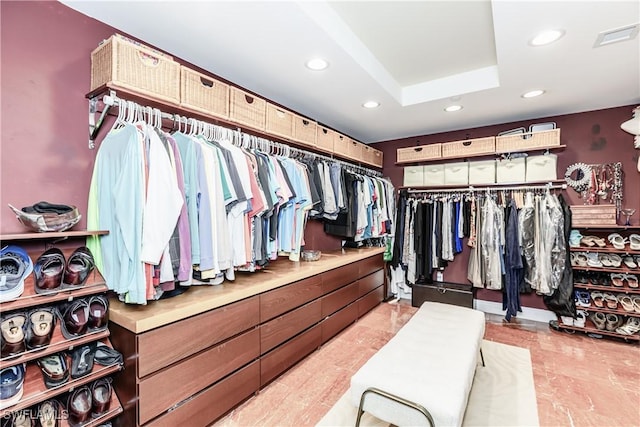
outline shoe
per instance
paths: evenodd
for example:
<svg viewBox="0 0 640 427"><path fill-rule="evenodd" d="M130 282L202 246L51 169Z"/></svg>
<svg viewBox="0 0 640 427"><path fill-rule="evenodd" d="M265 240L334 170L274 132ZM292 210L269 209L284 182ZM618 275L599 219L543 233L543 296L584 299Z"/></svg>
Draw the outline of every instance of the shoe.
<svg viewBox="0 0 640 427"><path fill-rule="evenodd" d="M34 349L43 349L50 344L54 331L56 323L56 317L52 309L44 307L31 311L28 316L28 326L26 332L26 347L31 350Z"/></svg>
<svg viewBox="0 0 640 427"><path fill-rule="evenodd" d="M589 295L591 296L591 300L593 301L595 306L599 308L603 308L604 306L604 294L600 292L593 292Z"/></svg>
<svg viewBox="0 0 640 427"><path fill-rule="evenodd" d="M13 245L8 245L0 250L0 302L4 302L14 300L21 296L24 291L24 281L33 270L33 262L25 250L19 246Z"/></svg>
<svg viewBox="0 0 640 427"><path fill-rule="evenodd" d="M607 331L615 331L616 329L619 325L621 320L619 316L615 314L611 313L607 314L606 315L606 326L605 326Z"/></svg>
<svg viewBox="0 0 640 427"><path fill-rule="evenodd" d="M575 254L575 262L574 266L586 267L588 264L588 257L586 253L582 252L579 252Z"/></svg>
<svg viewBox="0 0 640 427"><path fill-rule="evenodd" d="M629 288L634 288L634 289L639 287L638 280L637 276L631 274L627 274L623 276L627 282Z"/></svg>
<svg viewBox="0 0 640 427"><path fill-rule="evenodd" d="M108 411L110 406L112 394L111 378L101 378L93 383L91 386L92 398L92 417L97 417Z"/></svg>
<svg viewBox="0 0 640 427"><path fill-rule="evenodd" d="M604 298L607 308L614 310L617 309L618 301L617 297L614 294L610 293L604 293Z"/></svg>
<svg viewBox="0 0 640 427"><path fill-rule="evenodd" d="M105 344L98 342L96 351L94 357L95 363L96 363L102 366L110 366L116 364L123 364L123 357L121 353Z"/></svg>
<svg viewBox="0 0 640 427"><path fill-rule="evenodd" d="M37 363L41 370L45 385L49 389L54 388L69 381L70 374L66 358L64 353L58 353L49 355L37 360Z"/></svg>
<svg viewBox="0 0 640 427"><path fill-rule="evenodd" d="M583 307L590 307L591 305L590 300L590 296L589 292L585 291L575 290L574 293L576 302L576 306Z"/></svg>
<svg viewBox="0 0 640 427"><path fill-rule="evenodd" d="M19 402L23 394L23 386L26 370L26 364L22 363L17 365L11 366L0 370L0 410L7 408Z"/></svg>
<svg viewBox="0 0 640 427"><path fill-rule="evenodd" d="M622 326L616 328L615 332L625 335L631 335L635 334L640 331L640 318L634 317L628 317L626 323Z"/></svg>
<svg viewBox="0 0 640 427"><path fill-rule="evenodd" d="M80 298L61 306L57 309L60 320L60 328L63 335L66 339L72 339L86 333L89 320L89 307L88 300L84 298Z"/></svg>
<svg viewBox="0 0 640 427"><path fill-rule="evenodd" d="M603 265L599 258L599 254L597 253L589 253L586 255L587 261L587 266L594 267L602 267Z"/></svg>
<svg viewBox="0 0 640 427"><path fill-rule="evenodd" d="M573 324L578 327L584 328L585 326L586 321L588 313L585 311L581 310L577 310L576 315L576 317Z"/></svg>
<svg viewBox="0 0 640 427"><path fill-rule="evenodd" d="M92 394L89 386L84 385L78 388L69 394L67 406L68 420L70 426L75 427L83 424L91 418L92 402Z"/></svg>
<svg viewBox="0 0 640 427"><path fill-rule="evenodd" d="M640 313L640 296L633 296L632 298L634 309L634 310L636 313Z"/></svg>
<svg viewBox="0 0 640 427"><path fill-rule="evenodd" d="M2 342L0 354L3 359L18 355L25 351L25 337L27 326L27 317L25 313L18 312L4 316L0 321L0 331L2 338Z"/></svg>
<svg viewBox="0 0 640 427"><path fill-rule="evenodd" d="M596 246L600 247L605 247L606 245L605 240L602 238L595 236L584 236L580 242L586 246L591 247L598 245Z"/></svg>
<svg viewBox="0 0 640 427"><path fill-rule="evenodd" d="M76 379L88 375L93 370L94 362L94 358L97 346L95 342L86 344L76 348L70 353L71 359L71 378Z"/></svg>
<svg viewBox="0 0 640 427"><path fill-rule="evenodd" d="M581 239L583 238L579 230L571 230L569 238L569 243L570 247L579 247L581 243Z"/></svg>
<svg viewBox="0 0 640 427"><path fill-rule="evenodd" d="M607 238L611 243L615 249L622 250L625 248L625 244L627 243L627 239L623 238L619 233L612 233Z"/></svg>
<svg viewBox="0 0 640 427"><path fill-rule="evenodd" d="M98 295L90 298L88 302L89 308L89 314L88 329L92 331L103 330L107 328L108 324L108 309L109 305L108 300L104 295Z"/></svg>
<svg viewBox="0 0 640 427"><path fill-rule="evenodd" d="M594 324L597 330L604 330L606 326L606 317L604 313L600 312L593 312L591 316L591 320Z"/></svg>
<svg viewBox="0 0 640 427"><path fill-rule="evenodd" d="M640 235L638 234L631 234L628 239L629 241L630 249L633 250L640 250Z"/></svg>
<svg viewBox="0 0 640 427"><path fill-rule="evenodd" d="M65 267L65 259L61 250L57 248L52 248L45 251L36 261L34 265L35 288L35 292L39 294L50 293L57 290L61 287L64 269Z"/></svg>
<svg viewBox="0 0 640 427"><path fill-rule="evenodd" d="M623 287L624 283L623 282L625 278L625 274L611 273L610 275L612 283L614 287Z"/></svg>
<svg viewBox="0 0 640 427"><path fill-rule="evenodd" d="M631 269L635 269L639 267L638 266L634 260L632 256L626 256L622 259L625 266L626 266Z"/></svg>
<svg viewBox="0 0 640 427"><path fill-rule="evenodd" d="M573 326L574 322L574 318L569 316L560 316L562 324L562 325Z"/></svg>
<svg viewBox="0 0 640 427"><path fill-rule="evenodd" d="M37 420L40 427L58 427L60 423L59 421L62 417L61 410L61 406L59 402L55 399L51 399L44 402L39 405L37 413Z"/></svg>
<svg viewBox="0 0 640 427"><path fill-rule="evenodd" d="M32 416L32 411L28 409L24 409L19 411L14 412L10 415L10 421L6 426L9 427L33 427L35 421ZM9 418L2 418L5 420L9 419ZM6 425L3 423L3 427Z"/></svg>
<svg viewBox="0 0 640 427"><path fill-rule="evenodd" d="M613 267L620 267L622 264L622 257L616 254L608 254L608 257L611 264L610 266Z"/></svg>
<svg viewBox="0 0 640 427"><path fill-rule="evenodd" d="M630 312L630 313L634 312L634 306L633 301L631 297L627 295L623 295L623 296L618 297L618 301L621 305L624 311L626 312Z"/></svg>
<svg viewBox="0 0 640 427"><path fill-rule="evenodd" d="M86 247L79 247L70 256L65 269L63 282L65 286L83 286L85 283L89 275L93 270L95 266L95 262L90 250Z"/></svg>

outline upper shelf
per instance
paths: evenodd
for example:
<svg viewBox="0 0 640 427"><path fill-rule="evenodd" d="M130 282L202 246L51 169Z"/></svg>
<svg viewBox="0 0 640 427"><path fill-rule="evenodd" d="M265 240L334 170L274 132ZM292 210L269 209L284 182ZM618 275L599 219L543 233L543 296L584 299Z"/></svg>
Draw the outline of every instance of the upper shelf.
<svg viewBox="0 0 640 427"><path fill-rule="evenodd" d="M404 186L398 187L398 190L404 189L411 190L424 190L436 192L441 190L446 191L458 190L462 191L490 189L498 190L504 188L511 190L518 190L519 188L538 187L548 185L554 186L554 187L566 185L565 180L552 180L548 181L515 182L497 183L478 184L460 185L448 185L426 186Z"/></svg>

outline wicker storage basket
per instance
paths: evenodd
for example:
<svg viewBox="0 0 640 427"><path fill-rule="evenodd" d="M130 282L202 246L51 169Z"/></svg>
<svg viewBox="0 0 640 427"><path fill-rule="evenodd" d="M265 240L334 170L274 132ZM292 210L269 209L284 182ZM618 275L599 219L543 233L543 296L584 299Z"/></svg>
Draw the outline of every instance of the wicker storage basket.
<svg viewBox="0 0 640 427"><path fill-rule="evenodd" d="M301 143L306 144L312 146L316 146L317 130L317 123L315 122L300 116L294 115L293 118L293 139Z"/></svg>
<svg viewBox="0 0 640 427"><path fill-rule="evenodd" d="M186 108L213 115L217 117L228 118L229 114L229 85L181 65L181 100L180 105Z"/></svg>
<svg viewBox="0 0 640 427"><path fill-rule="evenodd" d="M504 153L521 151L538 148L560 146L560 129L553 129L551 130L511 135L500 136L496 137L496 153Z"/></svg>
<svg viewBox="0 0 640 427"><path fill-rule="evenodd" d="M347 157L351 159L355 160L359 162L364 162L364 144L361 143L350 138L347 145Z"/></svg>
<svg viewBox="0 0 640 427"><path fill-rule="evenodd" d="M487 137L485 138L480 138L444 143L442 143L442 158L458 158L471 155L492 154L495 152L495 137Z"/></svg>
<svg viewBox="0 0 640 427"><path fill-rule="evenodd" d="M333 152L337 155L344 158L350 158L350 149L351 139L337 132L334 142L334 148Z"/></svg>
<svg viewBox="0 0 640 427"><path fill-rule="evenodd" d="M334 143L337 136L335 131L331 129L323 127L318 124L316 135L316 149L329 153L334 153Z"/></svg>
<svg viewBox="0 0 640 427"><path fill-rule="evenodd" d="M272 134L288 138L292 138L293 134L293 120L294 116L291 112L269 103L266 103L266 131Z"/></svg>
<svg viewBox="0 0 640 427"><path fill-rule="evenodd" d="M397 149L397 163L408 163L429 160L433 160L441 158L441 151L442 143L433 144Z"/></svg>
<svg viewBox="0 0 640 427"><path fill-rule="evenodd" d="M377 167L382 168L383 166L383 152L379 150L375 149L372 148L373 151L371 164L372 164Z"/></svg>
<svg viewBox="0 0 640 427"><path fill-rule="evenodd" d="M572 226L575 227L603 226L610 226L617 225L617 213L615 205L611 204L606 204L602 205L571 205L570 207L572 214Z"/></svg>
<svg viewBox="0 0 640 427"><path fill-rule="evenodd" d="M133 42L118 35L113 35L91 52L91 91L104 85L111 84L136 92L147 97L179 104L180 100L180 65L169 56L155 51L148 47Z"/></svg>
<svg viewBox="0 0 640 427"><path fill-rule="evenodd" d="M230 119L238 123L257 129L264 130L266 125L266 101L250 94L238 88L230 87Z"/></svg>
<svg viewBox="0 0 640 427"><path fill-rule="evenodd" d="M362 147L362 161L367 164L374 166L376 165L375 162L376 161L375 150L371 147L367 145L363 144Z"/></svg>

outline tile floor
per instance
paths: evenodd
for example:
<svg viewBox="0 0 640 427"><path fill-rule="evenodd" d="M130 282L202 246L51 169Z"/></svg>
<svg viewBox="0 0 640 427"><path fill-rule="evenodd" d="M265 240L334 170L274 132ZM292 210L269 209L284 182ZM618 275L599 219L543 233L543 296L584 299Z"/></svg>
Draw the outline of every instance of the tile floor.
<svg viewBox="0 0 640 427"><path fill-rule="evenodd" d="M487 315L485 339L529 349L531 354L539 417L541 426L617 426L640 426L640 345L604 339L596 339L579 334L551 331L547 324L517 319L511 323L504 323L501 316ZM408 301L402 300L398 303L383 303L291 369L244 403L213 425L226 427L245 426L314 426L348 389L350 376L401 328L416 310Z"/></svg>

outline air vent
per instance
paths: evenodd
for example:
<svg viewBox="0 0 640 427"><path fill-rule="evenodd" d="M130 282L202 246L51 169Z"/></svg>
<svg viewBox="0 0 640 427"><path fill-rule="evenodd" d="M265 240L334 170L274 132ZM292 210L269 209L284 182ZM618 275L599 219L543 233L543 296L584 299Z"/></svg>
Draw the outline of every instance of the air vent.
<svg viewBox="0 0 640 427"><path fill-rule="evenodd" d="M611 30L604 31L598 34L594 47L599 47L611 44L628 40L635 38L638 33L640 23L636 23L631 25Z"/></svg>

